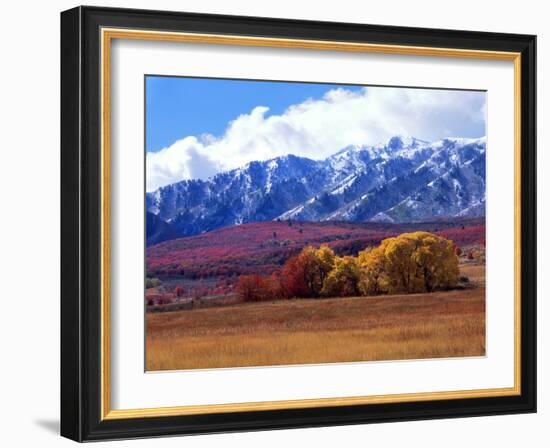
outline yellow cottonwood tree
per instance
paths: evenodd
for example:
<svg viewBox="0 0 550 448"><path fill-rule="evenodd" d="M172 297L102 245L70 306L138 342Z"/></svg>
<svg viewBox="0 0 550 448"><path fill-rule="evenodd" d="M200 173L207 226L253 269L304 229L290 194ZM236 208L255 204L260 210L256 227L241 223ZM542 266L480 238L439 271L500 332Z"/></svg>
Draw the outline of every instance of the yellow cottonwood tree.
<svg viewBox="0 0 550 448"><path fill-rule="evenodd" d="M418 275L417 269L417 265L413 257L413 253L416 248L415 242L405 234L395 238L390 238L383 241L380 246L386 258L386 271L388 278L388 292L392 294L401 293L406 293L421 292L423 288L422 282Z"/></svg>
<svg viewBox="0 0 550 448"><path fill-rule="evenodd" d="M415 232L413 235L417 242L417 248L413 256L416 263L420 271L420 274L423 279L425 290L429 292L436 290L445 289L456 286L459 276L458 256L456 254L452 241L446 239L427 232Z"/></svg>
<svg viewBox="0 0 550 448"><path fill-rule="evenodd" d="M320 246L320 248L315 251L315 255L318 261L320 269L325 277L333 269L336 256L334 252L328 245L325 244Z"/></svg>
<svg viewBox="0 0 550 448"><path fill-rule="evenodd" d="M358 286L361 295L377 295L387 292L388 288L388 277L386 271L386 259L383 251L379 248L368 248L358 253L358 260L360 275Z"/></svg>
<svg viewBox="0 0 550 448"><path fill-rule="evenodd" d="M392 294L403 293L430 292L435 290L451 288L457 284L459 275L458 260L451 241L428 232L411 232L383 240L379 247L359 256L362 276L361 284L363 293L387 292Z"/></svg>
<svg viewBox="0 0 550 448"><path fill-rule="evenodd" d="M320 297L325 279L333 269L336 257L333 250L325 244L318 249L311 246L305 247L297 257L297 264L303 274L303 283L307 291L306 295L309 297Z"/></svg>
<svg viewBox="0 0 550 448"><path fill-rule="evenodd" d="M334 268L330 272L326 278L323 285L322 294L329 297L340 296L355 296L360 295L359 287L360 275L359 263L357 258L350 256L346 256L344 257L336 257L334 264Z"/></svg>
<svg viewBox="0 0 550 448"><path fill-rule="evenodd" d="M373 295L388 293L393 294L428 292L456 287L459 275L458 258L452 241L428 232L411 232L383 240L378 247L365 249L356 256L337 257L332 249L325 245L317 249L311 246L305 247L300 254L288 260L282 271L280 283L283 294L287 297L301 297Z"/></svg>

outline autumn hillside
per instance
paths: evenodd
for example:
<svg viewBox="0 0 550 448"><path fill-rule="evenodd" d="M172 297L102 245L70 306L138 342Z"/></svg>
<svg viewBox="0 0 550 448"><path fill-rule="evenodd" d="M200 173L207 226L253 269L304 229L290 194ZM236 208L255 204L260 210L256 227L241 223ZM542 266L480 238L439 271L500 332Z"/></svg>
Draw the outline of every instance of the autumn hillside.
<svg viewBox="0 0 550 448"><path fill-rule="evenodd" d="M437 222L408 224L311 222L259 222L225 228L199 235L168 241L147 248L147 273L153 276L176 276L191 279L232 276L255 273L268 273L280 268L289 257L298 253L307 245L319 246L324 243L329 245L338 255L356 255L359 250L378 244L385 238L406 232L421 230L433 232L451 240L459 246L465 246L482 243L485 239L485 228L483 219L446 222Z"/></svg>

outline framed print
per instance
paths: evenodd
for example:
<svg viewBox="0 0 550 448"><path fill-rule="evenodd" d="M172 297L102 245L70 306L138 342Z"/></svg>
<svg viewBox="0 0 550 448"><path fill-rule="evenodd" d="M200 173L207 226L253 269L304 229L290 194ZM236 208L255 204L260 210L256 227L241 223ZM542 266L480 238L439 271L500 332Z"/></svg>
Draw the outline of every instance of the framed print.
<svg viewBox="0 0 550 448"><path fill-rule="evenodd" d="M62 324L61 434L78 441L536 412L536 347L535 36L88 7L80 7L61 13Z"/></svg>

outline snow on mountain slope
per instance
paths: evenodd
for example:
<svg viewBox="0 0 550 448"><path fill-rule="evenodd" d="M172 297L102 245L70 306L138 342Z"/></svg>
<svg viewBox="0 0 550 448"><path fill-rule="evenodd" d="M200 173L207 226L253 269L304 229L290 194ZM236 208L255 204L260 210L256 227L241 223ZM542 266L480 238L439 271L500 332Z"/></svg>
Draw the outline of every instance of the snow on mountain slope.
<svg viewBox="0 0 550 448"><path fill-rule="evenodd" d="M172 233L176 230L180 236L193 235L223 227L250 222L272 220L333 221L363 221L408 222L425 220L436 217L453 217L484 216L485 198L485 138L476 139L450 138L430 143L415 138L395 136L382 146L350 146L320 161L290 155L262 162L251 162L240 168L218 174L207 180L186 180L159 189L146 195L146 210L168 224Z"/></svg>

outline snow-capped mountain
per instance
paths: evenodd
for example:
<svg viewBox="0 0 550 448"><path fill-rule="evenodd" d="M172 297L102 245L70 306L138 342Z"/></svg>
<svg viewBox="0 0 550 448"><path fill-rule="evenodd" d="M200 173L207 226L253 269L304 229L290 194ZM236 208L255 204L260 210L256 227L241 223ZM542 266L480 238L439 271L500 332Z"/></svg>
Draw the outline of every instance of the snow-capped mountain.
<svg viewBox="0 0 550 448"><path fill-rule="evenodd" d="M146 210L157 218L148 217L147 237L154 235L153 242L173 238L174 233L184 237L226 226L255 221L277 220L333 221L367 221L412 222L436 218L485 216L485 138L474 139L450 138L430 143L414 138L407 138L396 136L384 144L373 146L350 146L323 160L315 160L289 155L262 162L251 162L240 168L218 174L207 180L187 180L163 187L146 195ZM165 238L159 226L169 230Z"/></svg>

